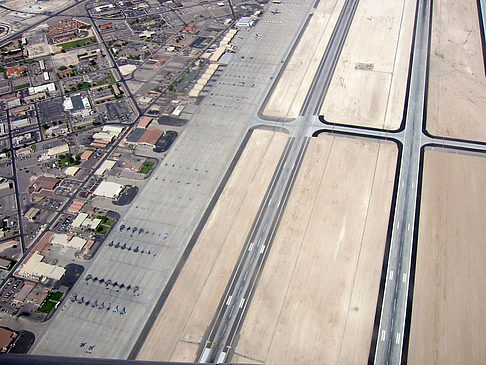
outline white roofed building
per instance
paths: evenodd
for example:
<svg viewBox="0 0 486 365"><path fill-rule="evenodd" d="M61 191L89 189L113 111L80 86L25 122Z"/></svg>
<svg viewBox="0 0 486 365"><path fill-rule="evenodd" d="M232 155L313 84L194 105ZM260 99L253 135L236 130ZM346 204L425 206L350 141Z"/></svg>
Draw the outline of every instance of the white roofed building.
<svg viewBox="0 0 486 365"><path fill-rule="evenodd" d="M97 188L93 193L96 196L104 197L112 199L117 199L119 195L122 191L123 189L123 185L113 182L111 182L103 181Z"/></svg>

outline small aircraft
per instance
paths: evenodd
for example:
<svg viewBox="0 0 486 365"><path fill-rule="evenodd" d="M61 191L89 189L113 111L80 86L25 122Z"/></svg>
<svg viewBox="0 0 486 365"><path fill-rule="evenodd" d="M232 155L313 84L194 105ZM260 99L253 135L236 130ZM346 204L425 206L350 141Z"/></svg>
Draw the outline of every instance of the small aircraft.
<svg viewBox="0 0 486 365"><path fill-rule="evenodd" d="M281 13L282 12L278 11L278 9L275 10L270 12L274 15L276 15Z"/></svg>
<svg viewBox="0 0 486 365"><path fill-rule="evenodd" d="M80 345L80 347L84 347L87 343L88 342L81 342Z"/></svg>
<svg viewBox="0 0 486 365"><path fill-rule="evenodd" d="M126 313L125 307L123 307L123 308L120 312L121 316L122 315Z"/></svg>

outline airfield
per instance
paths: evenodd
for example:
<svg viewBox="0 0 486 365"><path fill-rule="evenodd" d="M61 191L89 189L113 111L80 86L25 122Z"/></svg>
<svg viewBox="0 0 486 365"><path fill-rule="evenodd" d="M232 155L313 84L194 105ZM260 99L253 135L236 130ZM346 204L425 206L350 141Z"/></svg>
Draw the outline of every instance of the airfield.
<svg viewBox="0 0 486 365"><path fill-rule="evenodd" d="M364 363L368 357L381 272L383 254L385 246L398 149L393 142L380 141L340 136L323 135L311 140L270 253L242 328L236 353L250 360L271 364L294 363Z"/></svg>
<svg viewBox="0 0 486 365"><path fill-rule="evenodd" d="M471 0L456 2L445 2L434 6L434 21L432 29L427 117L427 131L435 136L486 142L486 130L483 122L486 104L486 83L484 67L484 59L478 15L477 1Z"/></svg>
<svg viewBox="0 0 486 365"><path fill-rule="evenodd" d="M435 148L424 150L424 171L422 181L422 198L417 248L417 263L408 362L418 364L443 363L461 363L478 364L486 362L485 337L483 327L486 319L482 309L482 304L486 299L486 289L484 261L486 259L484 238L484 210L486 199L481 191L486 181L485 155L462 151L444 151Z"/></svg>
<svg viewBox="0 0 486 365"><path fill-rule="evenodd" d="M66 354L87 356L78 344L82 341L97 343L92 356L164 361L266 363L408 363L485 362L482 307L484 287L481 219L486 203L480 192L485 180L486 129L481 124L484 78L478 11L471 0L453 4L428 0L385 2L340 0L314 3L306 0L270 4L268 10L253 29L248 29L233 61L212 82L201 103L191 112L189 124L152 179L128 209L120 224L133 230L116 227L107 240L144 247L144 256L105 245L91 268L72 290L78 295L115 305L126 313L99 311L69 301L50 322L48 331L35 346L34 354ZM128 283L132 289L106 290L85 275ZM455 34L455 42L446 41Z"/></svg>
<svg viewBox="0 0 486 365"><path fill-rule="evenodd" d="M327 122L333 123L357 125L361 126L384 129L398 129L402 121L414 22L414 15L416 3L412 1L379 2L371 0L361 0L358 5L353 23L351 27L330 87L328 91L328 96L322 105L321 112Z"/></svg>

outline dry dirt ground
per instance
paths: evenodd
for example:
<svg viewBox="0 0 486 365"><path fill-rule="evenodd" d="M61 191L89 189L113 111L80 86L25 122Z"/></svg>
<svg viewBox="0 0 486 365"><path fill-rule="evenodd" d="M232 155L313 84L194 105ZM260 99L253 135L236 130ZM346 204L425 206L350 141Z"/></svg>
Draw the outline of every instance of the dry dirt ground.
<svg viewBox="0 0 486 365"><path fill-rule="evenodd" d="M427 129L431 134L441 136L475 140L486 141L486 128L484 128L484 117L486 110L486 83L477 6L477 0L447 1L434 1L430 58L428 97Z"/></svg>
<svg viewBox="0 0 486 365"><path fill-rule="evenodd" d="M358 6L326 98L321 109L321 113L328 122L347 124L387 129L398 129L402 121L406 90L410 54L412 39L416 1L361 0Z"/></svg>
<svg viewBox="0 0 486 365"><path fill-rule="evenodd" d="M137 359L150 360L181 361L195 361L198 343L211 322L242 248L287 141L288 135L266 131L256 130L251 137L240 159L194 247L185 265L143 346Z"/></svg>
<svg viewBox="0 0 486 365"><path fill-rule="evenodd" d="M444 152L440 150L427 150L425 154L416 266L408 360L408 364L486 364L486 313L483 306L486 301L486 243L484 239L486 235L486 196L483 192L486 185L486 156L470 153Z"/></svg>
<svg viewBox="0 0 486 365"><path fill-rule="evenodd" d="M242 327L234 359L275 364L366 364L369 354L393 189L398 150L394 143L360 138L327 135L314 138L310 143L298 175L277 233Z"/></svg>
<svg viewBox="0 0 486 365"><path fill-rule="evenodd" d="M285 69L264 110L263 114L268 117L277 118L296 118L299 114L301 108L318 66L320 62L344 3L344 0L328 0L320 2L306 28Z"/></svg>

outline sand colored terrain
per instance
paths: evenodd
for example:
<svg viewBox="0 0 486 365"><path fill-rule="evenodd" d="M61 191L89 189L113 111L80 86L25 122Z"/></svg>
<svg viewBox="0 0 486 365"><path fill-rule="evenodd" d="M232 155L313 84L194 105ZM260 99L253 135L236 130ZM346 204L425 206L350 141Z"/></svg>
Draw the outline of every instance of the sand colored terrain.
<svg viewBox="0 0 486 365"><path fill-rule="evenodd" d="M284 134L255 130L246 147L183 268L137 358L145 360L184 361L194 361L200 340L211 322L250 229L285 146L288 137Z"/></svg>
<svg viewBox="0 0 486 365"><path fill-rule="evenodd" d="M326 135L313 139L309 145L276 236L241 330L236 350L238 354L269 364L366 364L369 354L387 230L397 159L397 146L390 142L358 138Z"/></svg>
<svg viewBox="0 0 486 365"><path fill-rule="evenodd" d="M484 239L486 235L486 196L483 191L486 184L486 156L436 150L426 150L425 155L416 266L408 360L408 364L486 364L486 313L483 306L486 301L486 243Z"/></svg>
<svg viewBox="0 0 486 365"><path fill-rule="evenodd" d="M319 64L322 58L339 15L345 0L331 0L329 1L320 1L318 6L314 11L313 15L306 28L286 67L263 112L264 116L275 118L295 118L298 116Z"/></svg>
<svg viewBox="0 0 486 365"><path fill-rule="evenodd" d="M462 1L442 1L434 2L433 15L429 73L428 103L426 129L433 135L473 140L486 141L486 129L484 125L484 116L486 112L486 83L477 6L477 0L464 0Z"/></svg>
<svg viewBox="0 0 486 365"><path fill-rule="evenodd" d="M328 92L321 108L321 113L328 122L355 125L387 129L397 129L401 124L405 99L410 53L413 32L415 5L414 1L361 0L358 6Z"/></svg>

